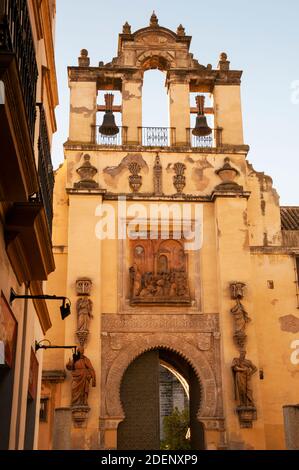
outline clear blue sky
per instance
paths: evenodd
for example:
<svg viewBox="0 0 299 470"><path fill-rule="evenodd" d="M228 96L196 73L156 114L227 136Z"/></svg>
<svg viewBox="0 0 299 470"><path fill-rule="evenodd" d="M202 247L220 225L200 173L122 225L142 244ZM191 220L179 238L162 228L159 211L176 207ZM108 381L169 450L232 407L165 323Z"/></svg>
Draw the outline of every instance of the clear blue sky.
<svg viewBox="0 0 299 470"><path fill-rule="evenodd" d="M67 81L67 65L77 65L77 58L82 47L88 49L92 65L96 66L100 60L108 63L117 53L118 34L122 31L122 26L127 20L131 25L133 31L148 25L150 16L154 8L159 19L159 25L175 30L181 22L185 28L187 34L193 37L190 50L203 65L210 63L216 68L220 51L225 51L231 63L231 69L243 69L242 98L245 141L251 148L248 159L258 171L263 171L271 176L281 197L280 204L299 205L298 175L299 161L299 0L225 0L214 0L210 2L198 0L104 0L57 0L56 49L56 61L60 104L56 111L58 130L53 141L53 160L55 169L63 160L63 144L68 138L69 93ZM163 85L163 75L155 71L145 73L144 95L146 120L143 125L167 125L167 109Z"/></svg>

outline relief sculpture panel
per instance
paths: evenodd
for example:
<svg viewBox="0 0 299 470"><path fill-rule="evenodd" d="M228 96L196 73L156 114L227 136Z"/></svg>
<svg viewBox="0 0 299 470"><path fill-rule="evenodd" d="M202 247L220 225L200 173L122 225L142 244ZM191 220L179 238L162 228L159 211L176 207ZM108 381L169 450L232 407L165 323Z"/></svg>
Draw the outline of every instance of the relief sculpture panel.
<svg viewBox="0 0 299 470"><path fill-rule="evenodd" d="M142 303L165 304L185 304L190 305L190 296L188 278L188 259L184 249L184 243L180 240L168 239L170 240L149 240L138 240L132 241L130 246L132 263L129 270L130 301L131 305Z"/></svg>

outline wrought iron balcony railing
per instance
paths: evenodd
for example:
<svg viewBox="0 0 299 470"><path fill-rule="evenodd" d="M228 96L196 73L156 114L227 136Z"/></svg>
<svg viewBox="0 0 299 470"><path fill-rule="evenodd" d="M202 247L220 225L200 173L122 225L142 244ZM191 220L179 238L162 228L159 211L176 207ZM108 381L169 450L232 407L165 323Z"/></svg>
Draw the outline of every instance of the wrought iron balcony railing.
<svg viewBox="0 0 299 470"><path fill-rule="evenodd" d="M38 105L40 113L40 123L38 145L38 171L40 187L40 198L44 206L50 233L52 233L53 205L53 200L54 178L50 147L49 141L46 121L44 109L42 103L39 103Z"/></svg>
<svg viewBox="0 0 299 470"><path fill-rule="evenodd" d="M221 133L222 129L218 128L216 129L212 129L212 133L210 135L206 136L194 136L192 133L192 129L188 127L187 132L187 139L188 145L192 148L205 148L220 147L221 145Z"/></svg>
<svg viewBox="0 0 299 470"><path fill-rule="evenodd" d="M28 122L32 143L34 138L34 133L36 114L36 86L38 74L35 52L30 21L27 4L27 0L1 0L0 5L0 61L1 59L1 54L10 53L15 54L19 72L23 93L24 103L28 119Z"/></svg>
<svg viewBox="0 0 299 470"><path fill-rule="evenodd" d="M91 141L97 144L97 145L106 146L110 146L108 147L115 146L126 145L127 143L127 127L125 126L119 126L119 133L115 135L111 136L107 136L100 133L99 130L99 125L95 126L92 126L92 132Z"/></svg>
<svg viewBox="0 0 299 470"><path fill-rule="evenodd" d="M138 145L145 147L168 147L177 146L176 139L176 128L160 127L138 127ZM197 137L192 134L192 129L188 128L186 131L186 142L179 145L194 148L213 148L220 147L222 144L221 135L222 137L222 128L213 129L211 135L207 136ZM128 138L128 127L124 127L119 126L119 133L113 136L108 136L104 135L99 132L99 126L92 126L91 142L101 146L106 147L126 145L130 145Z"/></svg>
<svg viewBox="0 0 299 470"><path fill-rule="evenodd" d="M139 133L139 141L142 146L151 147L169 147L175 144L175 128L161 127L138 127Z"/></svg>

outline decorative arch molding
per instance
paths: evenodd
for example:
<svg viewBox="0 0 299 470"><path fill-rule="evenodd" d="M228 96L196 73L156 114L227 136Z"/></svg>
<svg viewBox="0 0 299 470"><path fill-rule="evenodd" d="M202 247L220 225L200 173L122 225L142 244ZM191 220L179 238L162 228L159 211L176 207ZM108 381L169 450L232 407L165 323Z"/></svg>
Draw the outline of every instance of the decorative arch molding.
<svg viewBox="0 0 299 470"><path fill-rule="evenodd" d="M174 56L170 53L166 51L156 50L149 51L145 51L141 53L138 57L136 61L136 67L144 71L152 69L158 69L162 71L167 71L175 66Z"/></svg>
<svg viewBox="0 0 299 470"><path fill-rule="evenodd" d="M139 39L139 40L145 37L154 33L157 37L162 37L166 38L166 40L172 43L182 39L178 37L178 35L173 31L168 28L159 26L160 27L153 27L155 28L148 26L150 27L145 27L135 31L132 35L135 41ZM186 42L189 44L191 39L190 36L184 36L184 42Z"/></svg>
<svg viewBox="0 0 299 470"><path fill-rule="evenodd" d="M135 341L131 344L121 349L119 353L113 362L108 373L105 389L105 400L107 416L124 418L124 413L120 397L120 390L122 379L128 367L137 357L146 352L153 349L167 349L179 355L187 361L193 369L199 381L201 388L201 404L197 415L199 420L202 417L215 417L217 406L217 387L214 373L203 352L202 352L179 336L170 334L157 333L143 336Z"/></svg>

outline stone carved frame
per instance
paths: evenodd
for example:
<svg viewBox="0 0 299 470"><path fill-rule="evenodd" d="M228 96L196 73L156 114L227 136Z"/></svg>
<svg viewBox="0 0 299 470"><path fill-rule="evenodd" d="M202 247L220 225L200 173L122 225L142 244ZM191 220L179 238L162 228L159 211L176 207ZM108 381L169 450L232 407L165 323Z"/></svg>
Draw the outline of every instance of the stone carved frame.
<svg viewBox="0 0 299 470"><path fill-rule="evenodd" d="M120 389L123 376L130 364L139 356L145 352L153 349L164 348L175 352L181 356L192 366L201 385L201 404L198 413L198 419L211 417L215 417L217 406L217 386L214 373L204 354L193 346L175 335L158 333L145 336L142 336L127 347L121 349L118 355L115 359L108 373L105 386L104 399L107 416L124 418L124 413L120 397Z"/></svg>
<svg viewBox="0 0 299 470"><path fill-rule="evenodd" d="M198 420L203 424L206 431L219 431L219 446L225 448L225 422L223 408L221 363L219 320L218 314L170 314L165 312L160 314L154 313L148 315L130 314L102 314L102 330L101 353L102 363L101 386L100 443L101 448L105 449L105 434L113 432L116 437L118 425L125 417L120 398L121 381L129 365L139 356L145 352L155 349L166 349L179 355L192 367L198 379L201 391L201 401L197 416Z"/></svg>
<svg viewBox="0 0 299 470"><path fill-rule="evenodd" d="M120 269L118 271L118 286L117 290L118 294L118 312L122 314L136 313L136 308L131 306L128 293L129 291L129 277L128 275L130 263L125 256L129 253L129 244L127 239L120 239L118 242L118 265ZM193 272L189 272L189 279L191 275L194 280L194 296L191 300L191 306L184 306L184 313L200 313L202 308L201 295L200 263L200 252L193 252L187 253L188 264L190 264L191 256L193 256L193 265L194 267ZM173 313L182 313L182 306L177 307L174 305L170 307L168 306L156 307L152 304L150 307L138 305L138 314L145 314L160 313L162 308L163 313L175 314ZM122 217L121 222L123 231L128 221ZM195 220L191 220L193 225Z"/></svg>

